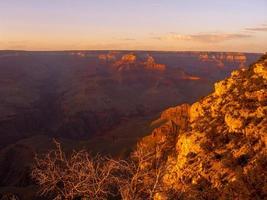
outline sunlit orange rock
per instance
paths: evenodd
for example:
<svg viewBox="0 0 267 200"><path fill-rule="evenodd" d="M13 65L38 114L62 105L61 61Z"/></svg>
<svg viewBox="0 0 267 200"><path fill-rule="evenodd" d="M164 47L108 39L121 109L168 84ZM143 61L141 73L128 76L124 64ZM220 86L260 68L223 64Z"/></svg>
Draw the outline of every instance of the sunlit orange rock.
<svg viewBox="0 0 267 200"><path fill-rule="evenodd" d="M256 75L261 77L267 80L267 70L265 65L261 64L256 64L253 70Z"/></svg>
<svg viewBox="0 0 267 200"><path fill-rule="evenodd" d="M136 60L136 56L133 54L125 54L127 55L123 55L121 59L122 62L129 63L134 63Z"/></svg>
<svg viewBox="0 0 267 200"><path fill-rule="evenodd" d="M163 184L162 191L164 198L169 199L175 199L182 195L182 199L264 199L266 195L267 181L267 156L266 152L267 138L267 105L266 92L267 84L266 80L267 60L267 54L259 62L246 69L242 69L232 72L231 76L215 85L215 91L211 94L203 98L191 106L175 107L169 109L163 112L160 119L166 119L166 123L161 124L152 134L142 141L143 147L152 142L161 146L168 146L164 152L160 154L165 161L166 169L164 176L161 180ZM186 124L182 125L175 123L175 119L183 119ZM175 190L179 195L174 197L169 195L174 193ZM160 194L156 194L154 199L161 199ZM172 127L170 122L174 122Z"/></svg>
<svg viewBox="0 0 267 200"><path fill-rule="evenodd" d="M156 193L153 199L154 200L168 200L168 198L166 194L158 192L159 193Z"/></svg>
<svg viewBox="0 0 267 200"><path fill-rule="evenodd" d="M225 122L229 128L229 131L234 132L238 131L242 128L244 124L243 120L238 117L234 117L230 114L226 114L225 117Z"/></svg>
<svg viewBox="0 0 267 200"><path fill-rule="evenodd" d="M182 104L182 105L174 107L169 108L166 110L162 112L160 119L173 121L175 123L181 128L185 128L185 127L188 122L190 110L190 105L188 104Z"/></svg>

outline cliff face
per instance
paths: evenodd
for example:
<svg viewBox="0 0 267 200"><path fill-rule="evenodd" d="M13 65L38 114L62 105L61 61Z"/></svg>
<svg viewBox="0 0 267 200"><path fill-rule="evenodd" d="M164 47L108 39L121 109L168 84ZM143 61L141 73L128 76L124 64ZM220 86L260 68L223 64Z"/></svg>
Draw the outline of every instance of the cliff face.
<svg viewBox="0 0 267 200"><path fill-rule="evenodd" d="M171 199L178 196L183 199L263 199L267 197L267 122L267 54L260 61L246 69L233 71L230 77L215 84L215 91L211 94L190 106L186 105L171 108L163 112L159 121L165 121L161 126L153 131L152 135L145 138L138 144L138 148L142 148L147 151L155 144L168 147L161 150L157 156L163 157L166 161L164 175L161 181L165 188L155 196L155 199Z"/></svg>

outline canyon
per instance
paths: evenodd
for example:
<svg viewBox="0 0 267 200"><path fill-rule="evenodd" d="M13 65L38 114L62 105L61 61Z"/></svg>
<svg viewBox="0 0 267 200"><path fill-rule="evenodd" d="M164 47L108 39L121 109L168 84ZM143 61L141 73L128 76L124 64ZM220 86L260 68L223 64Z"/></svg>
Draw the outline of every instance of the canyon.
<svg viewBox="0 0 267 200"><path fill-rule="evenodd" d="M27 187L31 187L32 183L29 178L29 172L35 153L43 153L50 149L52 144L52 138L57 138L68 152L74 149L85 149L91 152L123 158L128 156L135 147L137 141L153 132L152 136L145 137L140 143L148 148L151 142L161 143L174 141L178 130L188 130L188 121L192 121L191 129L201 126L192 122L207 114L203 110L203 105L198 103L191 104L212 92L214 83L229 76L233 70L245 71L248 66L259 58L262 54L210 52L165 52L125 51L84 51L42 52L16 51L0 51L0 161L0 191L12 186L15 191L27 191ZM236 77L239 81L239 74L235 75L232 74L233 78L226 82L220 82L215 85L215 93L207 99L206 109L211 109L211 116L221 118L217 112L221 100L216 100L217 96L225 96ZM166 148L166 152L172 152L174 148L185 149L185 153L179 154L179 167L183 168L187 160L188 149L200 152L200 147L196 145L190 146L197 138L181 138L187 140L176 145L172 148ZM244 122L228 113L225 117L225 122L232 132L238 131L244 126ZM246 96L265 99L264 94L260 97L253 91L248 90ZM262 68L254 68L261 73ZM213 118L205 120L213 123ZM246 111L248 116L251 111ZM174 163L176 158L172 158ZM175 107L180 104L184 105Z"/></svg>
<svg viewBox="0 0 267 200"><path fill-rule="evenodd" d="M233 69L241 68L257 59L260 54L184 52L114 52L103 51L65 52L31 52L1 51L0 56L0 79L1 83L0 90L1 95L0 108L0 148L17 140L40 134L78 139L86 139L98 134L102 134L114 127L120 126L122 122L138 117L145 118L151 118L165 108L182 103L191 103L210 92L215 81L225 78ZM218 65L218 59L224 66Z"/></svg>

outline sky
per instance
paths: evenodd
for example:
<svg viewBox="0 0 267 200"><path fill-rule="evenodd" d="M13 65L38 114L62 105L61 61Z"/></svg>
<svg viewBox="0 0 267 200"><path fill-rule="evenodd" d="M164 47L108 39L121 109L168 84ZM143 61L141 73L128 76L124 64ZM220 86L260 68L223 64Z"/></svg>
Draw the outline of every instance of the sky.
<svg viewBox="0 0 267 200"><path fill-rule="evenodd" d="M214 51L267 52L267 0L0 0L0 49L35 50L153 50L176 51Z"/></svg>

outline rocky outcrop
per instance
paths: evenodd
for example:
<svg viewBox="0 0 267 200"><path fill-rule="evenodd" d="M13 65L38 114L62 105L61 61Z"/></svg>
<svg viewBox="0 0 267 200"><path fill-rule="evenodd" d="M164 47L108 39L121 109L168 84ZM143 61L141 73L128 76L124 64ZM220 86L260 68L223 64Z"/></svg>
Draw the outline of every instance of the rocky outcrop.
<svg viewBox="0 0 267 200"><path fill-rule="evenodd" d="M70 55L80 57L82 58L87 56L88 55L84 52L71 52Z"/></svg>
<svg viewBox="0 0 267 200"><path fill-rule="evenodd" d="M165 120L174 122L175 124L181 128L185 128L189 118L190 105L188 104L182 104L182 105L174 107L172 107L162 112L161 117L161 119L165 119Z"/></svg>
<svg viewBox="0 0 267 200"><path fill-rule="evenodd" d="M163 112L161 117L167 121L153 131L152 135L147 137L140 141L138 148L149 150L152 142L163 146L165 145L169 147L160 155L165 157L166 163L166 169L162 181L164 189L155 196L155 199L171 199L175 198L188 199L261 199L267 198L267 127L267 80L266 76L267 68L267 54L259 62L251 66L247 69L238 70L233 72L230 77L215 84L215 91L211 94L190 106L184 105L172 108Z"/></svg>

